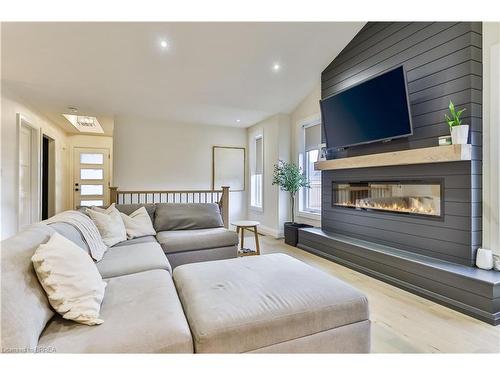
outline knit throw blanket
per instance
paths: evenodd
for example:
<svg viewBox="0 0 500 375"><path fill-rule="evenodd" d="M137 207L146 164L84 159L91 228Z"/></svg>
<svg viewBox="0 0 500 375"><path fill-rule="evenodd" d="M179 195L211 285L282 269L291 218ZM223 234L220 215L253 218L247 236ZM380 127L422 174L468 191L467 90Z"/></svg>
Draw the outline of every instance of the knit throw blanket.
<svg viewBox="0 0 500 375"><path fill-rule="evenodd" d="M69 224L75 227L81 234L84 240L87 244L89 248L91 257L96 261L101 260L107 248L103 241L98 229L93 221L86 215L78 211L71 210L69 211L65 211L54 216L46 220L45 223L52 223L61 222Z"/></svg>

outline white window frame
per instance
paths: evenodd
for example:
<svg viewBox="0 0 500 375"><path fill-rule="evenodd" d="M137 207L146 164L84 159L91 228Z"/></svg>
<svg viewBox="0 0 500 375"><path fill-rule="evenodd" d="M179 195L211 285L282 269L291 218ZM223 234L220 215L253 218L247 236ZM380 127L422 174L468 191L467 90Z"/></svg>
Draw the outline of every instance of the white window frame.
<svg viewBox="0 0 500 375"><path fill-rule="evenodd" d="M306 174L307 173L306 166L305 139L305 129L314 126L321 126L321 118L319 114L317 114L307 119L302 121L298 124L300 131L300 142L298 156L298 164ZM316 220L320 220L321 216L321 210L309 210L304 208L305 204L305 199L306 189L304 188L300 190L298 195L297 216L311 219Z"/></svg>
<svg viewBox="0 0 500 375"><path fill-rule="evenodd" d="M264 181L265 163L264 140L264 136L262 130L261 132L255 133L252 137L252 142L250 146L251 147L252 155L250 170L250 183L249 208L254 211L260 212L264 212ZM262 145L262 171L260 188L261 190L260 194L261 196L261 204L260 206L252 204L252 200L254 192L254 186L253 177L255 173L257 157L256 152L256 143L258 139L261 139Z"/></svg>

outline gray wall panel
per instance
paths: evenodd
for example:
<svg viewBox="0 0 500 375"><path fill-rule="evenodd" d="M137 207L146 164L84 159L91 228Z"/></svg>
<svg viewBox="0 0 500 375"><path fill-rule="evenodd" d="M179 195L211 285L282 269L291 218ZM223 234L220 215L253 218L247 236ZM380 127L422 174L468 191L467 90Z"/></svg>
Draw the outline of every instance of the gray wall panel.
<svg viewBox="0 0 500 375"><path fill-rule="evenodd" d="M368 23L325 70L322 75L322 97L324 98L380 73L403 64L407 73L410 104L414 134L408 138L354 147L344 150L329 150L329 158L336 158L436 146L438 137L450 134L444 118L450 99L458 106L466 108L464 121L471 126L470 140L472 147L473 161L435 164L356 169L323 172L323 200L322 225L324 229L375 242L397 246L402 249L459 263L473 265L475 250L481 243L482 147L482 24L472 22L385 22L381 23ZM377 181L404 179L429 179L438 177L444 178L444 217L440 220L402 215L352 210L331 205L332 181Z"/></svg>

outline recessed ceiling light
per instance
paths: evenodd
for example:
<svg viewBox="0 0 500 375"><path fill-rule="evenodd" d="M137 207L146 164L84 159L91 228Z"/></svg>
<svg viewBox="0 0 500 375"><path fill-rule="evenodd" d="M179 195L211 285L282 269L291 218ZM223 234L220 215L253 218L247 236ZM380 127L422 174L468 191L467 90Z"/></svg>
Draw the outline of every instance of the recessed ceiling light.
<svg viewBox="0 0 500 375"><path fill-rule="evenodd" d="M238 119L235 121L239 123L239 122L242 120Z"/></svg>
<svg viewBox="0 0 500 375"><path fill-rule="evenodd" d="M160 42L160 46L163 48L167 48L168 46L168 44L166 40L163 40Z"/></svg>
<svg viewBox="0 0 500 375"><path fill-rule="evenodd" d="M281 67L279 63L274 63L272 69L275 71L279 71Z"/></svg>

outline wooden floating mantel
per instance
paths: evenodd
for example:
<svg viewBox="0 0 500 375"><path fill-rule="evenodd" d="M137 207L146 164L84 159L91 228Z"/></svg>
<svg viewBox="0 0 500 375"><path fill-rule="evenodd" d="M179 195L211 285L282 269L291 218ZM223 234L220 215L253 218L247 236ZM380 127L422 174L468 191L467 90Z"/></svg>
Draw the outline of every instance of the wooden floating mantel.
<svg viewBox="0 0 500 375"><path fill-rule="evenodd" d="M332 170L358 168L404 165L450 162L471 160L471 145L449 145L390 152L375 154L342 158L315 162L315 170Z"/></svg>

